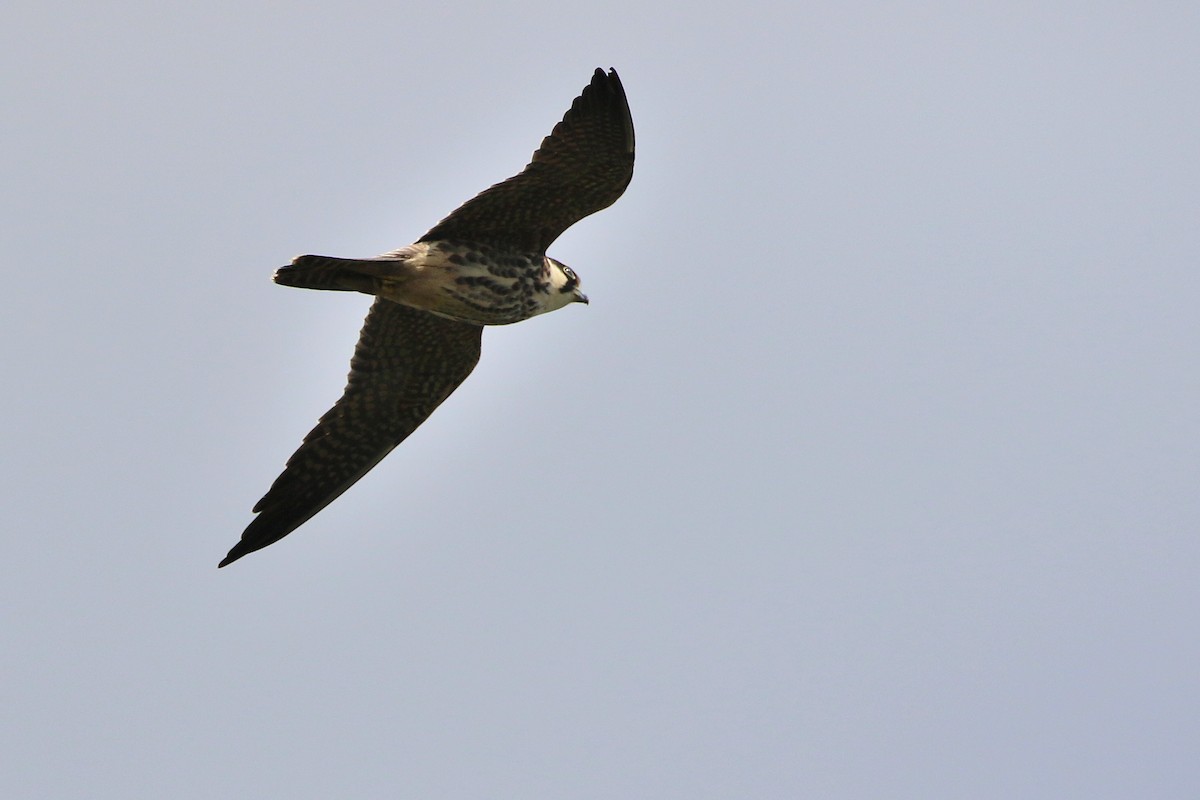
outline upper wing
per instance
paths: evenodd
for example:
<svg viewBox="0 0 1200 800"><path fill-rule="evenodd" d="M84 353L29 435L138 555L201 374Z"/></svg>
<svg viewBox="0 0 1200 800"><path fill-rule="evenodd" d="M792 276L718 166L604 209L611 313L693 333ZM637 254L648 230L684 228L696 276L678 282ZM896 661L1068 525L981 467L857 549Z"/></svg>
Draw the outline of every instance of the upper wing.
<svg viewBox="0 0 1200 800"><path fill-rule="evenodd" d="M532 160L520 174L492 186L461 206L418 240L455 239L510 246L529 252L542 252L565 230L579 220L616 202L632 178L634 158L634 129L624 90L615 71L596 70L593 78L533 156Z"/></svg>
<svg viewBox="0 0 1200 800"><path fill-rule="evenodd" d="M347 387L341 399L325 414L288 461L285 469L253 510L258 514L219 566L224 566L289 534L340 495L416 429L470 373L479 359L482 327L449 320L378 298L367 316L352 361Z"/></svg>

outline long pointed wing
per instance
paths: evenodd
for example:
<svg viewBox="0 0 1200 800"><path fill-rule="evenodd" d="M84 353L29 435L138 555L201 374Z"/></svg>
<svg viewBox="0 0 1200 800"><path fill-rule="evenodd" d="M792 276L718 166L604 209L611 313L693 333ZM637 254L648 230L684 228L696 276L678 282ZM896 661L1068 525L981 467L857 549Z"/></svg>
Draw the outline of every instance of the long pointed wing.
<svg viewBox="0 0 1200 800"><path fill-rule="evenodd" d="M533 156L532 160L520 174L492 186L461 206L419 240L456 239L513 247L530 252L542 252L565 230L579 220L616 202L632 178L634 158L634 129L625 93L615 70L596 70L593 78Z"/></svg>
<svg viewBox="0 0 1200 800"><path fill-rule="evenodd" d="M288 461L285 469L253 510L258 514L219 566L224 566L287 535L338 497L416 429L471 372L479 359L482 327L449 320L378 298L367 315L351 364L348 384L341 399L325 414Z"/></svg>

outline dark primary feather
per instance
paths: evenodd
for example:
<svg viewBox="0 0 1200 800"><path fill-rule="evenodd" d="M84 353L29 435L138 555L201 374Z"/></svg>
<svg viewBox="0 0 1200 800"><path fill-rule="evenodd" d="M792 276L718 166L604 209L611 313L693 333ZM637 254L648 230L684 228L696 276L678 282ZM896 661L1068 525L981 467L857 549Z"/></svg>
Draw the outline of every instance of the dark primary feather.
<svg viewBox="0 0 1200 800"><path fill-rule="evenodd" d="M258 513L219 567L283 538L339 496L417 428L471 372L479 359L482 327L445 319L378 298L366 318L351 364L348 384L341 399L325 414L288 461L285 469L253 510Z"/></svg>
<svg viewBox="0 0 1200 800"><path fill-rule="evenodd" d="M455 239L507 246L523 251L541 253L573 223L614 203L624 191L632 176L634 157L634 129L624 90L615 71L596 70L590 83L534 154L532 160L520 174L495 185L465 203L418 240Z"/></svg>

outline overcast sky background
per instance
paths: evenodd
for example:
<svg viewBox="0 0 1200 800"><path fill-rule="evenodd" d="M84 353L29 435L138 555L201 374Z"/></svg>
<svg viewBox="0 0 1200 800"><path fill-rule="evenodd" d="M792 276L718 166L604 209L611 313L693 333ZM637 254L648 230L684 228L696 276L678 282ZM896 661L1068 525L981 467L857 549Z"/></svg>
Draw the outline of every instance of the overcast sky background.
<svg viewBox="0 0 1200 800"><path fill-rule="evenodd" d="M2 736L4 797L793 798L1199 797L1200 408L1200 106L1200 6L1183 3L743 3L714 10L692 3L68 3L16 1L0 9L3 390ZM592 303L486 333L478 370L406 444L299 532L221 572L216 566L303 435L339 395L369 297L278 288L270 273L300 252L364 257L409 243L469 196L520 169L598 66L618 68L634 113L639 161L625 198L562 236L550 253L578 270Z"/></svg>

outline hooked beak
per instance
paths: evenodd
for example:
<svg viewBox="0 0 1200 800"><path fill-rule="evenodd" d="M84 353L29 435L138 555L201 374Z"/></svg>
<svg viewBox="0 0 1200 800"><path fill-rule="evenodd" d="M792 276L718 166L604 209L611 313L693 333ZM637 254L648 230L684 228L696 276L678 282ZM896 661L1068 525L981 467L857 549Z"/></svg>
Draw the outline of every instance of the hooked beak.
<svg viewBox="0 0 1200 800"><path fill-rule="evenodd" d="M580 302L586 305L590 303L586 295L576 290L574 300L574 302Z"/></svg>

